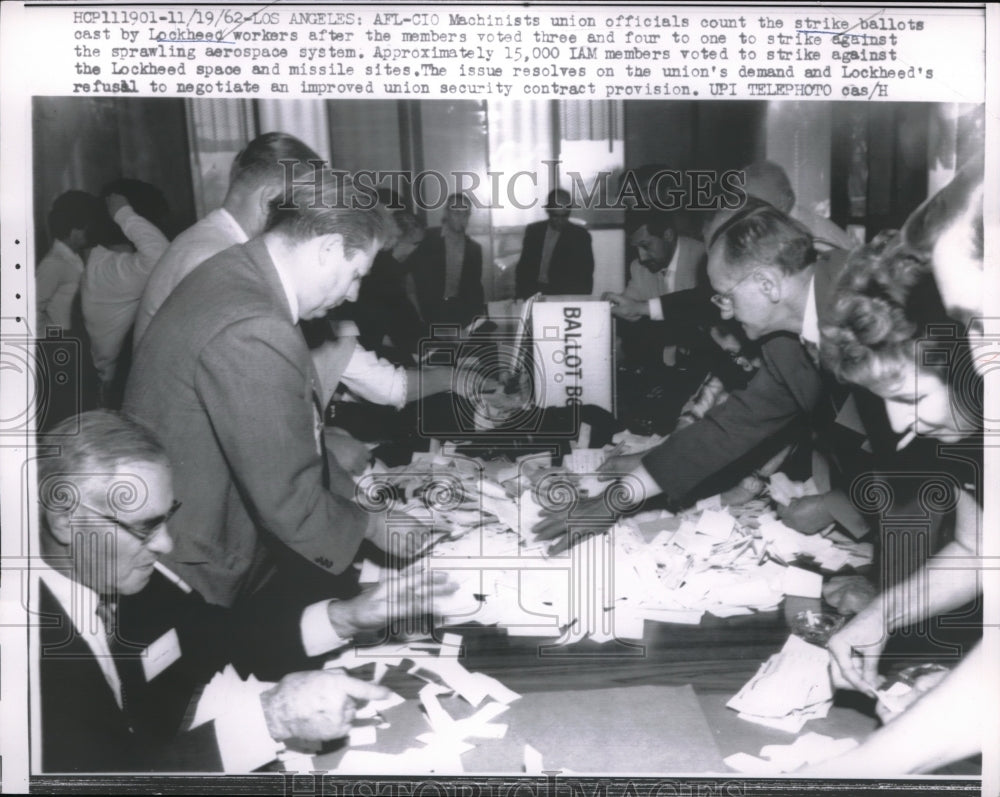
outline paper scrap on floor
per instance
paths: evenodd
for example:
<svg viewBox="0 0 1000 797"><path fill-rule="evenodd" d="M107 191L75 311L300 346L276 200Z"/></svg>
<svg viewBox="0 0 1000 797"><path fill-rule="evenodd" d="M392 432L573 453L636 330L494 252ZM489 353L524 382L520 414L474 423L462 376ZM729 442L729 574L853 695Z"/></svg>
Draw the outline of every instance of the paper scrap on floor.
<svg viewBox="0 0 1000 797"><path fill-rule="evenodd" d="M741 752L725 758L725 763L733 769L742 773L752 775L763 775L794 772L802 767L820 763L841 755L858 746L858 742L854 738L848 737L838 739L813 732L800 735L793 743L786 745L767 745L762 748L758 757Z"/></svg>
<svg viewBox="0 0 1000 797"><path fill-rule="evenodd" d="M726 705L739 712L740 717L749 721L797 734L808 719L825 717L832 705L833 691L829 674L829 653L791 634L780 652L773 655L760 667L758 671Z"/></svg>

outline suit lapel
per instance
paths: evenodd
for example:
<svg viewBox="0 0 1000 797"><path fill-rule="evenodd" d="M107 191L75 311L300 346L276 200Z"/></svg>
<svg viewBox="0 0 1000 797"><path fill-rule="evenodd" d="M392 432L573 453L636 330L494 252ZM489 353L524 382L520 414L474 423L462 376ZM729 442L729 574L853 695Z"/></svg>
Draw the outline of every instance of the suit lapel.
<svg viewBox="0 0 1000 797"><path fill-rule="evenodd" d="M260 278L266 285L277 307L281 308L283 316L295 326L298 320L293 318L283 286L274 263L262 240L258 238L250 241L244 247L247 256ZM326 455L325 443L323 434L324 410L322 399L323 393L320 380L313 361L310 356L304 387L313 409L316 426L316 440L317 452L323 461L323 479L325 487L329 487L329 466Z"/></svg>
<svg viewBox="0 0 1000 797"><path fill-rule="evenodd" d="M294 325L298 323L298 319L293 318L286 294L275 265L262 239L258 238L252 240L243 246L244 250L258 277L267 287L276 307L280 309L281 315Z"/></svg>

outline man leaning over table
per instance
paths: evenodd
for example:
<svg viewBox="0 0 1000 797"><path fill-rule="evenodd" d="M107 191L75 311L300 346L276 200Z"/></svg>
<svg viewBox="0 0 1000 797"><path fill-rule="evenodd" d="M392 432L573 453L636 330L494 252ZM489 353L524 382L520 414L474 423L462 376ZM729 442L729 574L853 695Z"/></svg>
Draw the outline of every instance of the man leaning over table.
<svg viewBox="0 0 1000 797"><path fill-rule="evenodd" d="M387 550L389 533L383 514L371 514L331 490L333 469L324 449L322 387L297 322L323 316L330 308L357 296L358 285L387 233L381 209L365 209L349 179L325 179L320 186L298 184L286 197L263 235L211 258L180 283L157 313L138 348L126 392L125 409L150 425L162 437L186 502L178 517L180 532L168 561L211 601L228 606L262 586L281 561L298 595L317 579L316 589L354 589L351 578L342 578L366 537Z"/></svg>
<svg viewBox="0 0 1000 797"><path fill-rule="evenodd" d="M746 388L732 393L727 401L711 410L703 419L673 433L664 443L643 456L614 457L601 468L611 474L623 474L639 486L639 499L664 494L675 504L686 503L702 482L736 462L766 441L780 438L799 422L810 420L824 399L825 420L820 426L829 426L836 407L830 402L818 362L819 325L829 310L836 278L844 264L844 252L816 253L809 230L768 204L757 202L736 213L717 229L709 249L708 276L715 294L712 299L725 319L736 318L752 340L764 338L761 349L763 364ZM561 550L569 543L565 513L545 518L534 530L541 539L563 538L553 547ZM595 519L587 533L603 530L613 522L601 496L582 503L574 513ZM848 503L831 508L845 525L863 527L863 520ZM834 397L842 400L842 389Z"/></svg>
<svg viewBox="0 0 1000 797"><path fill-rule="evenodd" d="M210 604L157 560L172 551L173 541L167 525L178 509L168 456L150 429L117 413L98 409L63 422L41 441L38 469L41 512L39 588L35 612L47 620L40 624L38 653L41 693L42 769L47 772L190 771L249 771L273 760L286 739L323 741L347 735L356 701L386 697L386 689L326 670L287 672L317 665L316 658L346 643L357 632L385 624L387 603L380 588L349 601L325 600L309 606L258 602L237 613ZM408 591L395 606L419 610L428 596L409 578ZM191 722L184 716L198 690L207 683ZM250 673L280 679L276 684L258 682ZM433 583L440 594L453 589L453 585Z"/></svg>
<svg viewBox="0 0 1000 797"><path fill-rule="evenodd" d="M294 136L278 132L270 132L253 139L235 158L230 171L230 184L221 207L213 210L177 237L156 264L143 293L135 321L134 343L137 348L156 312L188 274L211 257L235 245L241 245L265 232L274 203L280 202L289 174L300 180L315 179L325 165L317 153ZM418 380L416 373L394 366L358 344L354 336L346 335L312 348L312 355L323 390L322 400L325 404L341 382L367 400L400 408L420 395L448 390L451 385L451 368L424 368ZM332 438L332 451L343 468L356 471L358 462L362 469L368 458L368 449L343 431ZM223 293L217 300L225 301Z"/></svg>

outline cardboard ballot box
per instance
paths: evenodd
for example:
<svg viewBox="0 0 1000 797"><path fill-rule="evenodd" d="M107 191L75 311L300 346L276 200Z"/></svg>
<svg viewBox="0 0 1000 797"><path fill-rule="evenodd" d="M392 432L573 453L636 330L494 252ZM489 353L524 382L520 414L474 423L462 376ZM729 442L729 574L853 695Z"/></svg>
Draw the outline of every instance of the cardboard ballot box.
<svg viewBox="0 0 1000 797"><path fill-rule="evenodd" d="M593 405L615 413L615 376L613 323L610 303L587 296L550 296L537 298L528 302L496 302L489 305L490 319L514 341L512 347L525 362L530 360L535 404L541 408Z"/></svg>

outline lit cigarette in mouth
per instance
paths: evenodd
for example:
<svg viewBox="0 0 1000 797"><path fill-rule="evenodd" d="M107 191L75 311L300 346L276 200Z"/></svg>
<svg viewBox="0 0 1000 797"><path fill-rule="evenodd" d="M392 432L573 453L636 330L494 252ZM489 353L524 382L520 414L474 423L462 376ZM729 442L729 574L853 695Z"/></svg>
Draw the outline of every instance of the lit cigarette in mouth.
<svg viewBox="0 0 1000 797"><path fill-rule="evenodd" d="M912 427L900 440L897 444L897 451L900 451L907 447L916 437L916 431Z"/></svg>

